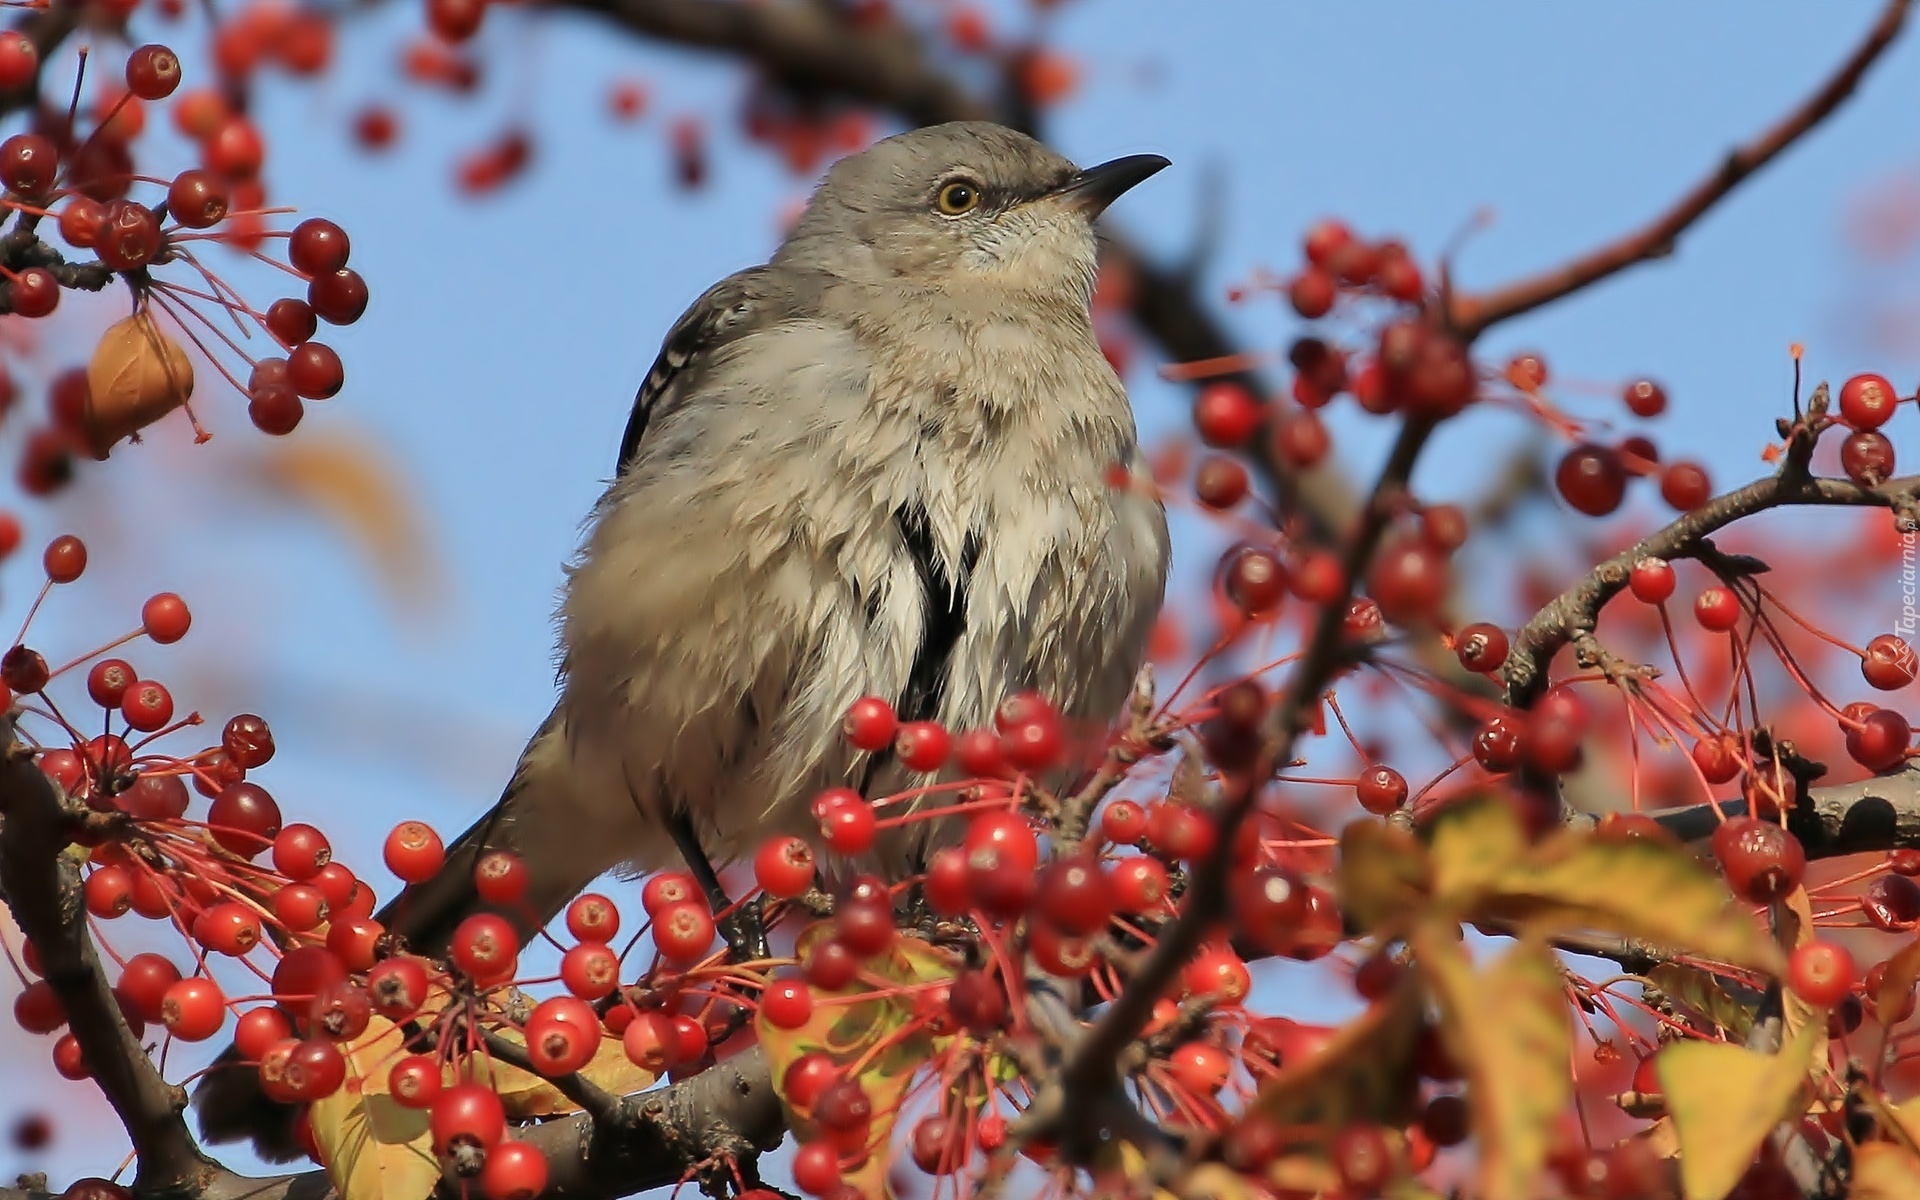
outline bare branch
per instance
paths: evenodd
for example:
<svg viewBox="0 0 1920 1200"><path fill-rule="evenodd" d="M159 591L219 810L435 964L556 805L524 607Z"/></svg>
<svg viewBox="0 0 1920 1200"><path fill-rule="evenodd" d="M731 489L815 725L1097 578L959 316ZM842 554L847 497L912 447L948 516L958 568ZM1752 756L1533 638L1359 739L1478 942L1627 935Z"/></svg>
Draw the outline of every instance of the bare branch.
<svg viewBox="0 0 1920 1200"><path fill-rule="evenodd" d="M1452 327L1469 341L1493 325L1574 293L1631 266L1672 254L1681 235L1742 183L1827 119L1851 96L1864 76L1899 35L1908 14L1911 0L1889 0L1862 43L1809 98L1754 140L1733 150L1709 174L1648 225L1554 269L1485 294L1457 296L1450 312Z"/></svg>

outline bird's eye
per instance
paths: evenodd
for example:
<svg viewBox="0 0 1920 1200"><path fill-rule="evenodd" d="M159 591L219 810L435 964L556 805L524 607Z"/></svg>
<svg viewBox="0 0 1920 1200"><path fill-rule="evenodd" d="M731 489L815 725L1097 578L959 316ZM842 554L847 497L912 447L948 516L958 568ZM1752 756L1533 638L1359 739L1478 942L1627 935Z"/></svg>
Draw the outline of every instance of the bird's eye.
<svg viewBox="0 0 1920 1200"><path fill-rule="evenodd" d="M980 191L975 185L962 181L948 182L940 189L936 201L939 211L946 215L957 216L970 211L978 206L980 199Z"/></svg>

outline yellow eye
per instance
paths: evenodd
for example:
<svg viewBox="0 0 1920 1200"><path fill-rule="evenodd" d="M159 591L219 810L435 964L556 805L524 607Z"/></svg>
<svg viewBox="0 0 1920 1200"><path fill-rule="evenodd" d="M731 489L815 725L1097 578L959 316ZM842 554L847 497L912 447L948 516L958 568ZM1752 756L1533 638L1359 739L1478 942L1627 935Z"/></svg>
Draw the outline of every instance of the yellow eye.
<svg viewBox="0 0 1920 1200"><path fill-rule="evenodd" d="M967 182L955 181L944 185L938 194L936 203L941 213L951 216L961 215L977 207L980 201L980 193L977 187Z"/></svg>

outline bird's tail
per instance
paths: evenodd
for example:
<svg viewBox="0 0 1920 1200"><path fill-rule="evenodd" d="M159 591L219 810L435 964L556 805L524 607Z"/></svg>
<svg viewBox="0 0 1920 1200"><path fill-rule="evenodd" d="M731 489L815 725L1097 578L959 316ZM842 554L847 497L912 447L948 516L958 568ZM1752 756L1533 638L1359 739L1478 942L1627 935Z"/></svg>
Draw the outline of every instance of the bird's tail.
<svg viewBox="0 0 1920 1200"><path fill-rule="evenodd" d="M431 879L405 888L375 916L389 932L398 935L417 953L442 958L457 926L471 914L493 910L512 922L524 943L610 863L575 845L572 853L535 852L563 843L568 814L575 810L564 790L571 784L557 709L544 723L526 748L500 801L449 846L443 866ZM294 1131L298 1109L268 1099L254 1070L231 1045L208 1071L192 1096L203 1138L211 1144L251 1139L257 1152L269 1162L287 1162L305 1154ZM473 868L486 853L497 850L519 854L529 879L524 896L514 904L495 906L480 899Z"/></svg>

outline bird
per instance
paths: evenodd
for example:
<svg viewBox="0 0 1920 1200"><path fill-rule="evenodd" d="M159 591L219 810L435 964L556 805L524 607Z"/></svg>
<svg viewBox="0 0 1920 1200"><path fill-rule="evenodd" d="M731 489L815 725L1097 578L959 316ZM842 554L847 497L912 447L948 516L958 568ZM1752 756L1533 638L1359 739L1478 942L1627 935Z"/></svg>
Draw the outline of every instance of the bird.
<svg viewBox="0 0 1920 1200"><path fill-rule="evenodd" d="M566 572L558 609L559 695L493 808L450 846L438 875L404 889L380 915L388 930L425 953L444 946L461 920L483 910L472 869L491 850L517 854L530 881L524 902L498 910L529 936L600 875L687 865L714 894L714 865L747 857L772 833L819 834L809 803L826 788L853 787L871 800L926 783L889 754L856 751L842 732L847 709L864 696L887 698L902 721L935 721L954 731L986 727L1008 696L1035 690L1072 722L1109 723L1131 692L1165 593L1170 535L1125 389L1097 339L1091 311L1099 251L1094 220L1120 195L1171 164L1162 156L1136 153L1083 170L1028 134L973 120L919 128L881 140L833 164L771 258L713 284L671 327L636 396L609 482ZM195 1095L203 1134L212 1142L251 1137L264 1158L298 1155L287 1114L266 1103L252 1072L229 1057ZM893 828L871 856L876 870L898 880L923 863L939 821Z"/></svg>

